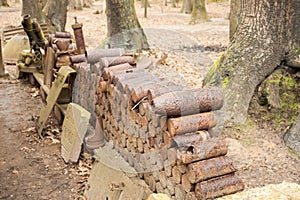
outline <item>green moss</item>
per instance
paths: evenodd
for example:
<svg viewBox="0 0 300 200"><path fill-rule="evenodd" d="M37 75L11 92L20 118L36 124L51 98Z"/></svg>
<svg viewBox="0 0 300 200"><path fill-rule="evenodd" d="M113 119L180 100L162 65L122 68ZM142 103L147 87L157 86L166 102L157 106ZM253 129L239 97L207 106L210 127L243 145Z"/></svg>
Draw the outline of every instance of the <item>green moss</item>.
<svg viewBox="0 0 300 200"><path fill-rule="evenodd" d="M295 79L294 79L289 76L284 76L283 79L282 83L286 88L286 89L290 90L294 88L295 87L297 83L296 83Z"/></svg>
<svg viewBox="0 0 300 200"><path fill-rule="evenodd" d="M210 79L214 76L213 75L217 70L220 63L224 56L224 54L222 54L213 64L210 68L206 75L205 79L208 80L212 80Z"/></svg>
<svg viewBox="0 0 300 200"><path fill-rule="evenodd" d="M251 145L255 143L257 141L253 138L245 138L241 140L248 145Z"/></svg>
<svg viewBox="0 0 300 200"><path fill-rule="evenodd" d="M276 108L270 106L267 102L268 109L263 119L274 120L273 127L276 129L288 126L294 122L299 113L300 98L297 94L300 92L297 86L297 80L288 73L282 70L276 73L272 74L264 83L264 89L263 93L267 98L275 92L275 94L278 93L279 97L278 101L280 106Z"/></svg>
<svg viewBox="0 0 300 200"><path fill-rule="evenodd" d="M228 76L223 79L222 89L225 89L227 86L229 81L229 77Z"/></svg>

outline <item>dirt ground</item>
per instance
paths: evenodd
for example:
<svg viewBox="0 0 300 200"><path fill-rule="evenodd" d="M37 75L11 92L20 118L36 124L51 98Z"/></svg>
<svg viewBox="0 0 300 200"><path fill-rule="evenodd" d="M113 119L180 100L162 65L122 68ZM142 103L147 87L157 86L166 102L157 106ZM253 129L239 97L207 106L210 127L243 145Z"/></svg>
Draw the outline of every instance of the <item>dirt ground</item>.
<svg viewBox="0 0 300 200"><path fill-rule="evenodd" d="M59 140L60 128L52 117L49 121L46 140L40 140L34 130L35 118L43 104L39 96L37 88L30 86L26 80L14 80L14 66L5 66L10 75L10 79L0 79L0 199L83 199L82 193L92 160L88 155L84 154L80 162L73 165L65 164L60 155L60 145ZM228 44L228 23L229 3L208 3L207 8L210 21L197 25L192 26L188 24L190 16L179 12L180 8L163 7L159 1L150 3L152 7L148 9L148 18L144 18L140 3L135 6L141 23L144 28L152 48L167 52L169 56L166 62L170 68L178 67L178 63L184 66L178 70L185 75L190 74L186 78L193 79L193 83L200 86L203 77L212 63L225 49ZM258 129L254 124L242 131L233 133L229 131L225 134L229 145L229 155L238 170L238 174L243 180L247 188L260 187L272 183L291 182L300 184L300 165L299 158L284 145L282 138L282 133L276 133L266 126ZM86 8L82 11L69 11L66 30L72 32L71 28L75 15L84 25L84 32L86 43L89 49L100 46L106 34L106 20L101 3L97 2L92 8ZM21 20L21 10L19 4L11 8L0 8L0 30L9 25L19 25ZM187 61L182 64L182 60Z"/></svg>

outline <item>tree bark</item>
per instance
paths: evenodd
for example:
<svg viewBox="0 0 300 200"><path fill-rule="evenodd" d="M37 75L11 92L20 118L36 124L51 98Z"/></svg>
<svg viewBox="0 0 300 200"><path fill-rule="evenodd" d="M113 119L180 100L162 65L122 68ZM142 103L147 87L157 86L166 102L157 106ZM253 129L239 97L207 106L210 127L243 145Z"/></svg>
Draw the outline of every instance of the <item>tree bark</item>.
<svg viewBox="0 0 300 200"><path fill-rule="evenodd" d="M0 0L0 6L7 7L9 7L9 5L7 1L8 0Z"/></svg>
<svg viewBox="0 0 300 200"><path fill-rule="evenodd" d="M107 43L106 45L110 48L122 47L130 50L134 50L139 51L143 49L148 49L149 47L147 39L141 26L138 20L134 6L134 0L116 0L114 1L110 0L106 0L106 4L107 8L106 10L108 31L107 36Z"/></svg>
<svg viewBox="0 0 300 200"><path fill-rule="evenodd" d="M65 31L65 27L67 18L67 9L68 1L66 0L62 0L58 1L54 0L48 0L43 10L47 18L47 22L50 28L50 32L54 32L58 31L61 32Z"/></svg>
<svg viewBox="0 0 300 200"><path fill-rule="evenodd" d="M231 0L230 3L230 14L229 18L230 18L229 36L230 42L233 37L234 33L236 32L237 26L240 20L241 8L241 0Z"/></svg>
<svg viewBox="0 0 300 200"><path fill-rule="evenodd" d="M297 0L267 0L259 3L254 0L241 0L241 18L235 34L225 53L212 67L205 78L204 83L207 86L219 86L223 88L225 95L225 102L222 111L224 121L236 124L244 123L246 121L249 104L257 86L269 75L271 74L289 52L299 49L299 36L300 28L299 24L300 8L300 2Z"/></svg>
<svg viewBox="0 0 300 200"><path fill-rule="evenodd" d="M205 0L195 0L193 6L192 14L191 17L190 24L197 24L201 22L207 21L208 19L208 17L205 4Z"/></svg>
<svg viewBox="0 0 300 200"><path fill-rule="evenodd" d="M83 10L83 4L82 0L69 0L68 5L69 9L74 10Z"/></svg>
<svg viewBox="0 0 300 200"><path fill-rule="evenodd" d="M193 7L193 1L191 0L183 0L181 11L183 13L188 14L192 13Z"/></svg>
<svg viewBox="0 0 300 200"><path fill-rule="evenodd" d="M45 23L45 16L43 12L42 11L42 5L39 0L22 0L22 16L29 15L33 18L36 18L38 23Z"/></svg>

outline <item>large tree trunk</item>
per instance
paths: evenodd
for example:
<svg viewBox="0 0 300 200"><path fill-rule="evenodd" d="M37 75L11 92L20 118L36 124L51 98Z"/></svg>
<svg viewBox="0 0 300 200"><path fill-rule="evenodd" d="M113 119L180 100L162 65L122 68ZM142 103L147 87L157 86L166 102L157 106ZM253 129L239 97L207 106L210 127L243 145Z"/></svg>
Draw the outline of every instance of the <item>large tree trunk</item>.
<svg viewBox="0 0 300 200"><path fill-rule="evenodd" d="M191 17L190 24L195 24L209 20L208 19L208 17L205 4L205 0L194 0L194 3Z"/></svg>
<svg viewBox="0 0 300 200"><path fill-rule="evenodd" d="M42 3L38 0L22 0L22 16L26 15L30 15L32 18L36 18L39 23L45 23L45 16L42 11Z"/></svg>
<svg viewBox="0 0 300 200"><path fill-rule="evenodd" d="M299 48L299 36L300 28L299 24L300 10L300 0L267 0L259 2L255 0L241 0L241 18L235 34L225 53L214 65L208 73L205 79L205 85L216 85L223 88L225 95L225 103L222 110L224 115L223 116L224 121L230 121L234 123L244 123L247 118L247 113L250 101L258 84L260 84L267 76L271 74L284 58L286 54Z"/></svg>
<svg viewBox="0 0 300 200"><path fill-rule="evenodd" d="M147 40L143 30L138 20L134 6L134 0L106 0L106 4L107 8L106 7L107 21L108 31L107 46L110 48L114 48L119 47L138 51L142 49L148 49L149 47Z"/></svg>
<svg viewBox="0 0 300 200"><path fill-rule="evenodd" d="M74 10L72 9L77 10L83 10L83 4L82 0L69 0L68 3L68 5L69 9Z"/></svg>
<svg viewBox="0 0 300 200"><path fill-rule="evenodd" d="M193 7L193 0L183 0L181 11L183 13L188 14L192 13Z"/></svg>
<svg viewBox="0 0 300 200"><path fill-rule="evenodd" d="M8 0L0 0L0 8L1 6L5 7L9 7L9 5L7 1Z"/></svg>
<svg viewBox="0 0 300 200"><path fill-rule="evenodd" d="M61 1L51 0L44 1L36 0L22 0L22 15L26 15L29 14L32 18L36 18L39 23L47 23L50 32L63 31L65 30L65 27L67 15L67 0L59 0Z"/></svg>
<svg viewBox="0 0 300 200"><path fill-rule="evenodd" d="M241 0L231 0L230 3L230 17L229 15L230 21L229 33L229 37L230 41L232 39L235 32L240 19L241 5Z"/></svg>
<svg viewBox="0 0 300 200"><path fill-rule="evenodd" d="M66 21L67 17L67 9L68 1L66 0L62 0L58 1L54 0L48 0L43 10L47 18L47 22L50 28L50 32L54 32L57 31L61 32L65 30Z"/></svg>

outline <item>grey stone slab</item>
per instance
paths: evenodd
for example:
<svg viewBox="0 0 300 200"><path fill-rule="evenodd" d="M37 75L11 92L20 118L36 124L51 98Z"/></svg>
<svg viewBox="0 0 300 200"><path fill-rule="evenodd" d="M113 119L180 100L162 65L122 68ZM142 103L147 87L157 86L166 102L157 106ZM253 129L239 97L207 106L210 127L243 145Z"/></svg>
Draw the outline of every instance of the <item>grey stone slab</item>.
<svg viewBox="0 0 300 200"><path fill-rule="evenodd" d="M299 115L293 125L290 129L285 135L284 138L285 144L295 152L298 156L300 159L300 115Z"/></svg>
<svg viewBox="0 0 300 200"><path fill-rule="evenodd" d="M61 145L61 154L65 162L77 162L78 159L80 154L83 141L84 138L86 134L89 122L90 117L90 113L86 110L77 104L71 103L68 106L64 121L62 126Z"/></svg>

